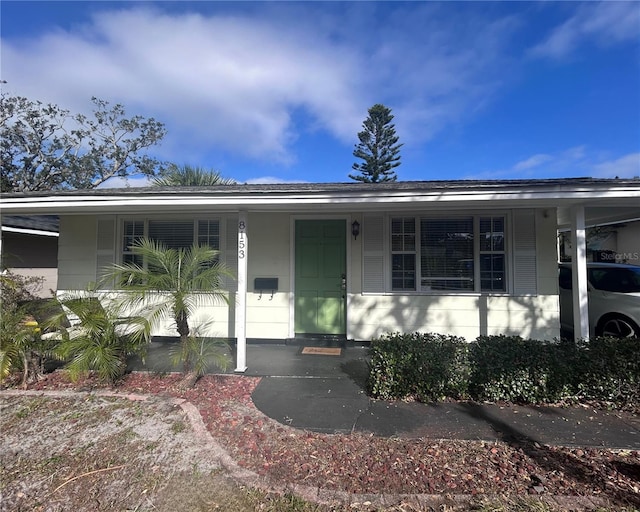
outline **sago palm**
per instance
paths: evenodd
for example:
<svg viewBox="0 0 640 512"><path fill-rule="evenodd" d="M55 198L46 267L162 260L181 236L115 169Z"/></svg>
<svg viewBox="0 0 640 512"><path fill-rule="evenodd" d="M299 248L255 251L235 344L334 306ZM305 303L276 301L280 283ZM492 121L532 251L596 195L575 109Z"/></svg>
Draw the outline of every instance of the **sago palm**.
<svg viewBox="0 0 640 512"><path fill-rule="evenodd" d="M227 347L226 343L212 340L205 341L204 333L194 329L190 324L198 307L218 303L228 304L228 297L220 287L223 277L232 277L226 266L218 260L219 252L205 245L196 244L187 248L168 248L162 243L143 237L131 246L131 252L142 265L132 262L113 265L104 275L105 280L125 292L121 302L126 306L142 312L153 326L168 317L172 318L180 340L180 357L186 384L191 385L205 372L204 359L213 359L217 366L226 369L229 361L225 351Z"/></svg>

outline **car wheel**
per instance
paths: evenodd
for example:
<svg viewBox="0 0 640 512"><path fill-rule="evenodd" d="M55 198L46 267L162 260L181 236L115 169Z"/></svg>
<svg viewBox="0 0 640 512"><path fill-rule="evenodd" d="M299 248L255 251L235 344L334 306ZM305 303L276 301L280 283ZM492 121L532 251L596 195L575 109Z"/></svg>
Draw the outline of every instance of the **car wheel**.
<svg viewBox="0 0 640 512"><path fill-rule="evenodd" d="M597 336L603 336L620 338L631 337L640 337L640 328L632 321L627 318L620 316L615 316L604 319L599 325L597 331Z"/></svg>

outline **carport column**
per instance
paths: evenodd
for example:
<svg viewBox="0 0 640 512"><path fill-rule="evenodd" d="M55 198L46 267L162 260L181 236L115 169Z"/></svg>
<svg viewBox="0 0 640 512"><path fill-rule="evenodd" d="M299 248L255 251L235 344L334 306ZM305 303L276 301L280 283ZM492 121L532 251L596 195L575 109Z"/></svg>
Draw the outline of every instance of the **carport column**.
<svg viewBox="0 0 640 512"><path fill-rule="evenodd" d="M236 372L245 372L247 368L246 363L246 312L247 290L247 268L248 254L247 215L247 211L240 211L238 218L238 264L237 287L236 324L236 336L237 340L236 351Z"/></svg>
<svg viewBox="0 0 640 512"><path fill-rule="evenodd" d="M584 206L574 206L571 211L572 260L573 315L574 321L574 337L587 339L589 335L588 300L587 272L586 253L586 237L585 214Z"/></svg>

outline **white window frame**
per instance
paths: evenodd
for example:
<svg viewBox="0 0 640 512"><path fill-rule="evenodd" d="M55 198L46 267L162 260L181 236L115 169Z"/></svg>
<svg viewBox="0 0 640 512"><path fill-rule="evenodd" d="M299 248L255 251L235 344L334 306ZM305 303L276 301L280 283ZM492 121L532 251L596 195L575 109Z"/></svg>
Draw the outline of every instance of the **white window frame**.
<svg viewBox="0 0 640 512"><path fill-rule="evenodd" d="M412 215L406 215L396 216L394 215L389 217L389 239L390 261L391 270L390 281L391 290L397 292L416 291L420 277L418 267L420 260L420 250L419 243L420 235L419 230L420 226L417 218ZM393 264L394 256L403 256L414 256L414 289L404 288L398 288L394 289L393 285L394 279L394 271ZM413 250L408 249L405 245L405 237L407 234L404 230L405 221L410 219L413 220L413 226L414 230L413 235ZM396 220L400 221L402 225L402 249L394 250L394 238L393 225ZM407 278L402 277L403 281Z"/></svg>
<svg viewBox="0 0 640 512"><path fill-rule="evenodd" d="M473 211L457 214L449 214L429 212L393 213L387 213L385 224L386 265L385 270L388 293L396 295L512 295L513 277L512 279L513 261L511 237L511 218L509 211ZM430 290L422 289L422 281L421 254L422 250L421 229L421 219L443 219L472 218L474 234L473 250L474 270L473 280L474 284L473 290L457 290L453 289L437 290ZM393 255L403 252L392 251L392 227L393 219L399 219L414 218L416 231L415 264L416 273L414 290L402 289L393 289ZM504 259L504 275L505 283L504 290L481 290L480 256L485 254L502 254ZM503 251L480 251L480 218L495 218L497 217L504 219L504 246Z"/></svg>

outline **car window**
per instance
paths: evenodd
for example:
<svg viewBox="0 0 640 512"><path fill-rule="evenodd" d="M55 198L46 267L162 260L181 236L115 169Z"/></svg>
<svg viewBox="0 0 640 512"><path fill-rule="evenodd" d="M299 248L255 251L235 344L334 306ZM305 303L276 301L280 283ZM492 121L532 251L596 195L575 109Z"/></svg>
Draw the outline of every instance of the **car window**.
<svg viewBox="0 0 640 512"><path fill-rule="evenodd" d="M640 269L632 268L627 269L623 268L594 268L588 270L589 280L593 287L600 290L605 291L623 293L636 293L640 292Z"/></svg>

